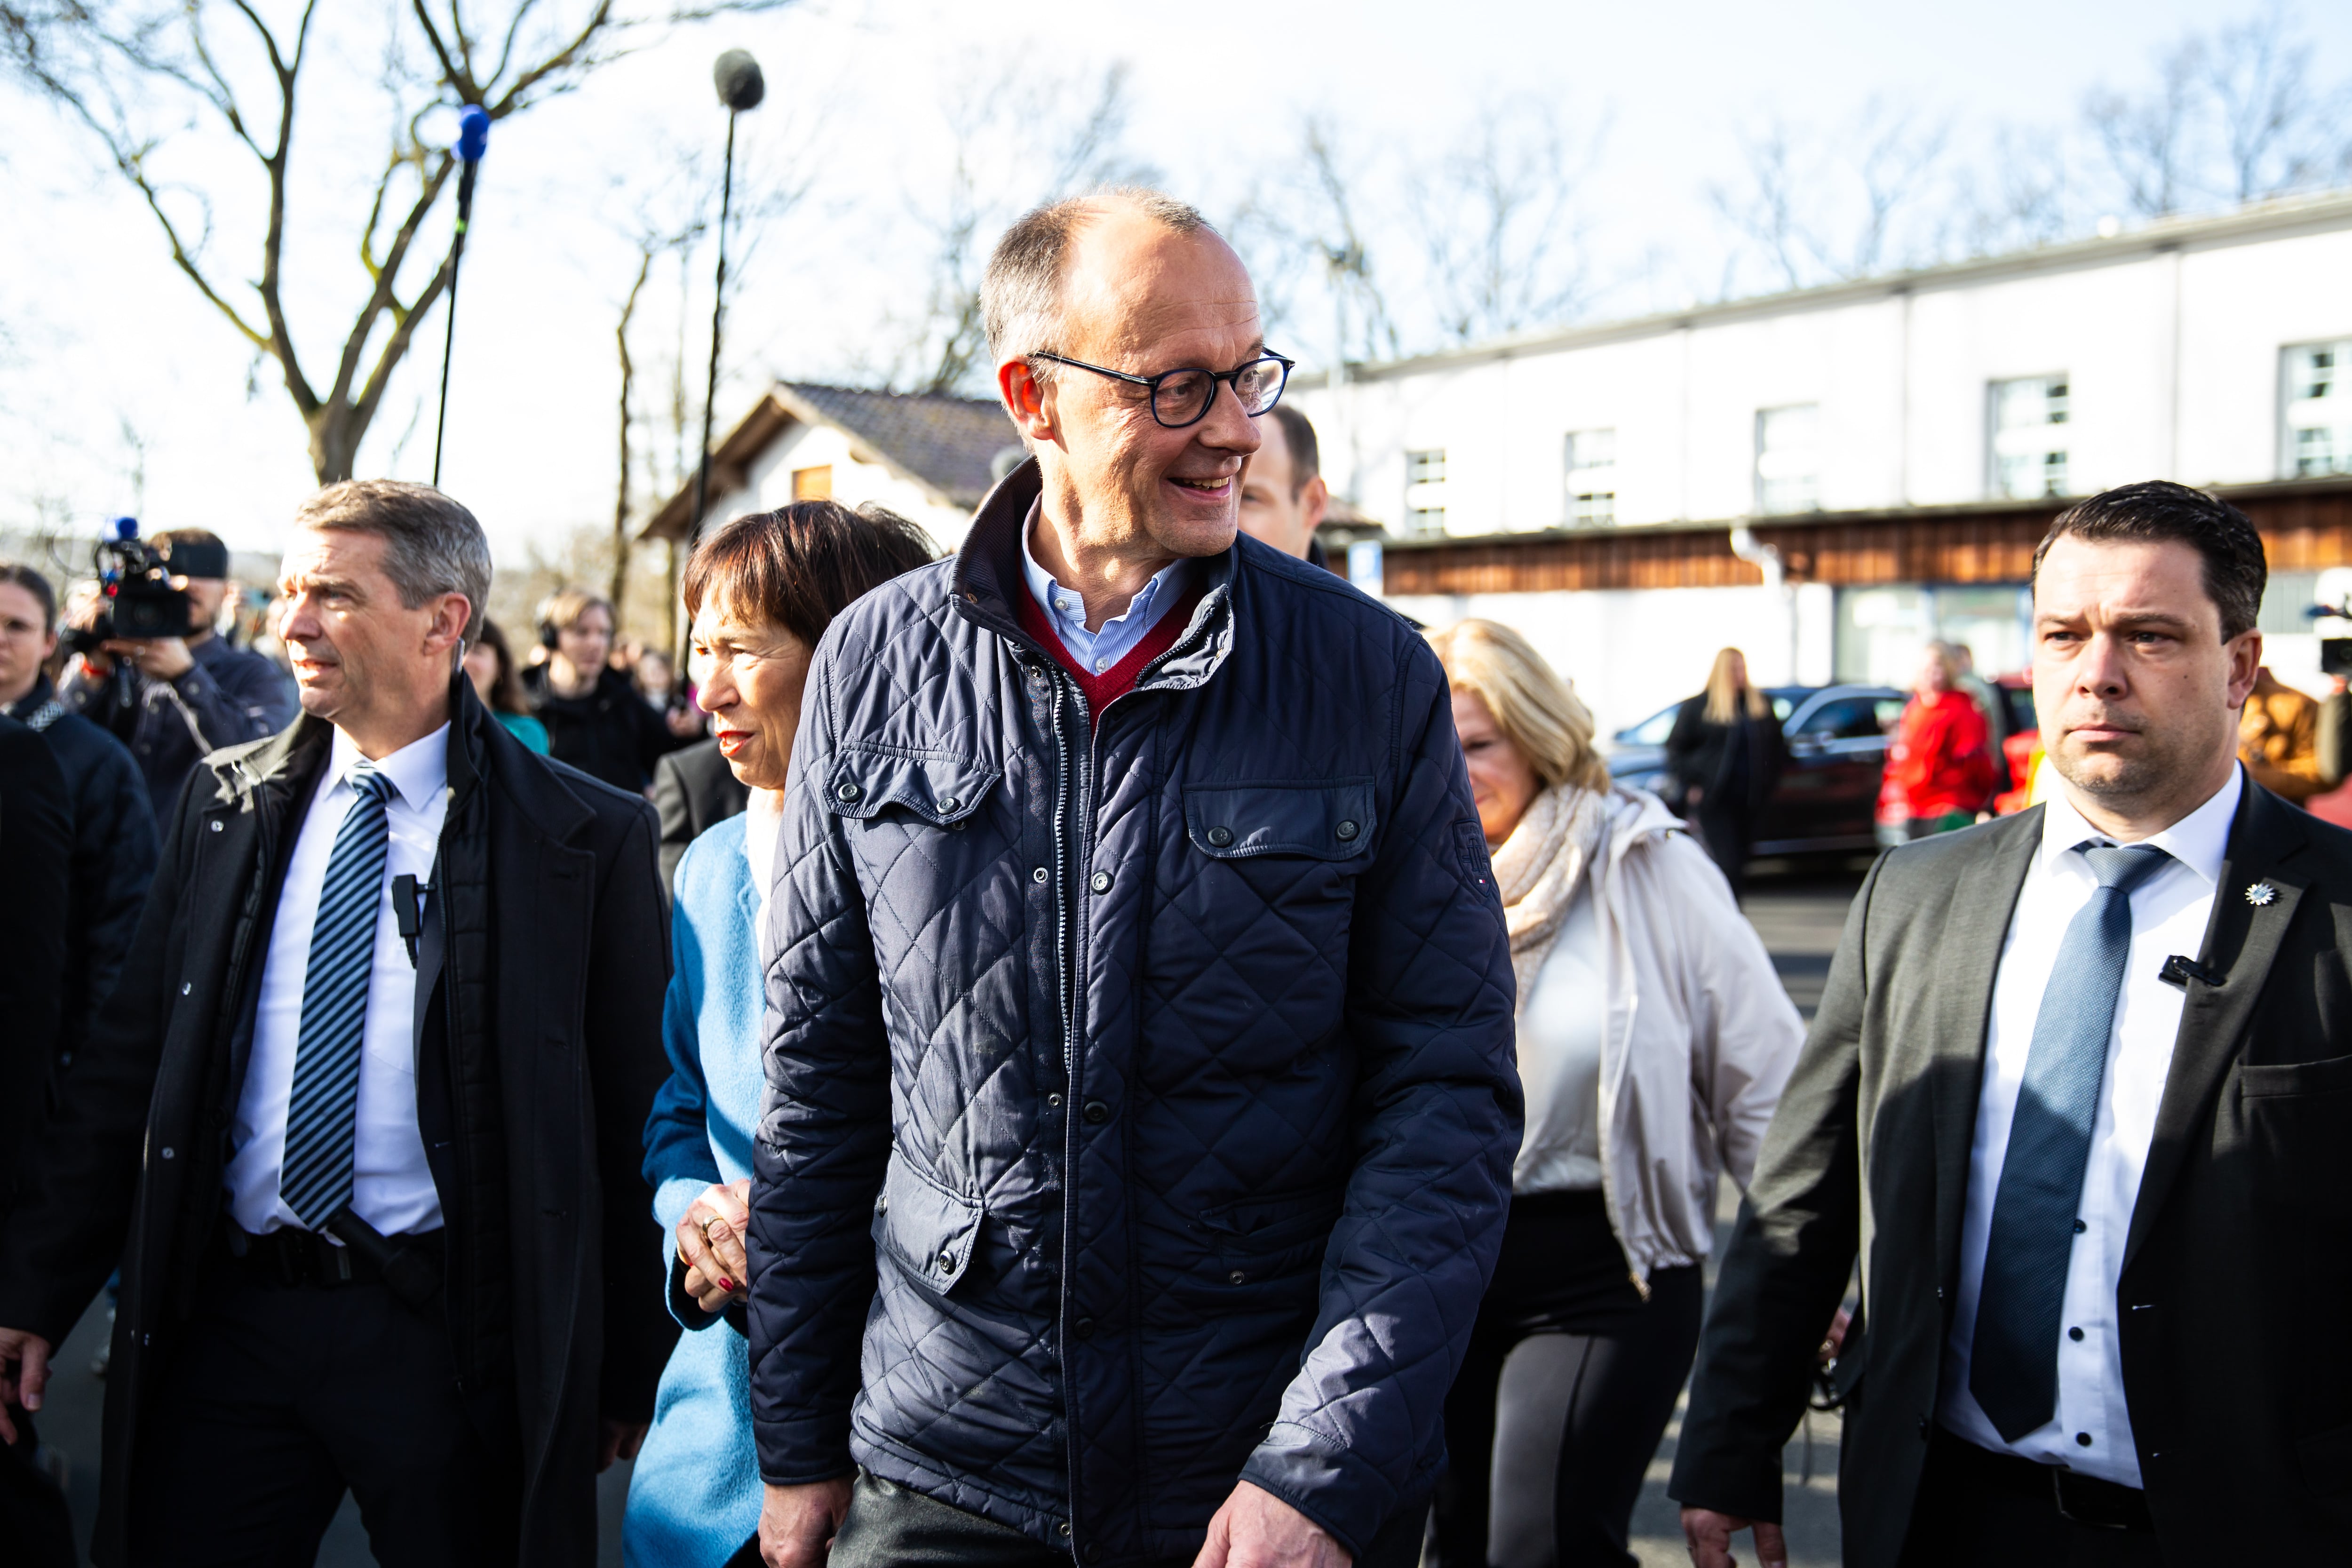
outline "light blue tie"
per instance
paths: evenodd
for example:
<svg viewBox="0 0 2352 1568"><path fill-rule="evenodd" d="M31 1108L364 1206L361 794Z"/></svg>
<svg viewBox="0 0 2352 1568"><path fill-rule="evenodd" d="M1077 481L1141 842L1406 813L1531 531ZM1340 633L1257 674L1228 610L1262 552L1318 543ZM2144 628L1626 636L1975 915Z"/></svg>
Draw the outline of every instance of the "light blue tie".
<svg viewBox="0 0 2352 1568"><path fill-rule="evenodd" d="M2058 1347L2065 1285L2105 1060L2132 937L2131 893L2172 860L2166 851L2151 846L2095 847L2076 845L2100 883L2065 931L2039 1009L1993 1205L1970 1359L1969 1390L2001 1436L2011 1443L2048 1423L2055 1413Z"/></svg>
<svg viewBox="0 0 2352 1568"><path fill-rule="evenodd" d="M354 767L348 781L356 797L338 830L322 884L309 953L280 1179L280 1196L306 1227L315 1230L349 1201L353 1185L355 1119L368 993L383 889L388 842L385 805L394 788L388 777L362 761Z"/></svg>

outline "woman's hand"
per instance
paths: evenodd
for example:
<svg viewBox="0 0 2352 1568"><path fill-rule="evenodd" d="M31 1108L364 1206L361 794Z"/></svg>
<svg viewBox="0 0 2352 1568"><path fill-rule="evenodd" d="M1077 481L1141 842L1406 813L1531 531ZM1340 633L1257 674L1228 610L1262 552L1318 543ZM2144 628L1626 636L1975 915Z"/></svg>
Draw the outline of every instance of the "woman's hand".
<svg viewBox="0 0 2352 1568"><path fill-rule="evenodd" d="M684 1288L704 1312L717 1314L731 1302L748 1300L748 1260L743 1239L748 1227L749 1180L712 1185L694 1200L677 1226L678 1258L685 1267Z"/></svg>

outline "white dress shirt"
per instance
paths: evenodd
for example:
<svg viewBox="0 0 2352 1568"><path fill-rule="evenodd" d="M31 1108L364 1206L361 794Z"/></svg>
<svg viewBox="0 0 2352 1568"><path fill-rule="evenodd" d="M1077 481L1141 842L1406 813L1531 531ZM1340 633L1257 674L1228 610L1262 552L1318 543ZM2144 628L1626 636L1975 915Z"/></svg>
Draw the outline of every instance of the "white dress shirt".
<svg viewBox="0 0 2352 1568"><path fill-rule="evenodd" d="M385 802L388 842L363 1032L356 1110L353 1212L385 1236L430 1230L443 1222L418 1124L414 1038L416 973L396 923L391 894L392 879L405 873L430 883L448 800L446 726L375 763L397 792ZM287 870L266 959L252 1045L233 1130L234 1153L225 1174L235 1222L251 1234L300 1224L278 1193L312 929L335 837L356 796L348 781L361 753L339 730Z"/></svg>
<svg viewBox="0 0 2352 1568"><path fill-rule="evenodd" d="M1120 616L1108 619L1098 631L1087 632L1083 597L1076 590L1063 586L1037 561L1029 541L1041 522L1040 504L1034 501L1023 530L1023 571L1026 584L1069 652L1085 668L1097 675L1107 672L1143 640L1178 599L1171 579L1187 563L1181 559L1160 571L1135 595Z"/></svg>
<svg viewBox="0 0 2352 1568"><path fill-rule="evenodd" d="M2168 956L2200 957L2242 784L2242 769L2233 768L2228 783L2198 809L2146 842L2168 851L2173 861L2143 882L2130 897L2133 933L2104 1071L2063 1297L2054 1420L2012 1443L2004 1441L1969 1390L1970 1357L1994 1204L2036 1021L2067 926L2089 901L2098 879L2075 846L2116 842L2089 826L2060 791L2045 801L2042 842L2021 885L1995 979L1960 1244L1960 1287L1943 1364L1939 1424L1973 1444L2134 1488L2142 1484L2126 1401L2116 1318L2124 1249L2184 1008L2185 993L2158 977Z"/></svg>

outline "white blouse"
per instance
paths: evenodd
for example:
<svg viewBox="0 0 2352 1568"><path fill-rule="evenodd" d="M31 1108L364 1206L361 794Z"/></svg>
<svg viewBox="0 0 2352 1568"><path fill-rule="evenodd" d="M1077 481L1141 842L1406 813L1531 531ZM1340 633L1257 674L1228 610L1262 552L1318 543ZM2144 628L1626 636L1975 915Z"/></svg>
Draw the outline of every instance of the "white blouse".
<svg viewBox="0 0 2352 1568"><path fill-rule="evenodd" d="M1525 1133L1513 1172L1516 1194L1599 1189L1602 1184L1599 1093L1608 988L1589 877L1571 899L1520 1017L1517 1034L1518 1066L1526 1101Z"/></svg>

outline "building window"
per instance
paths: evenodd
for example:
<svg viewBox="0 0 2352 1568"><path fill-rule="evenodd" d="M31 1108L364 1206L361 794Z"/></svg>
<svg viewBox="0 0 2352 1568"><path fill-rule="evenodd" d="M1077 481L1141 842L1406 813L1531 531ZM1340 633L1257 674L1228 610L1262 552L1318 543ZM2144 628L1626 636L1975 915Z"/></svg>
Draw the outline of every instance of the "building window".
<svg viewBox="0 0 2352 1568"><path fill-rule="evenodd" d="M2346 374L2352 365L2352 338L2327 342L2290 347L2284 351L2285 373L2284 470L2289 477L2305 478L2352 473L2352 378Z"/></svg>
<svg viewBox="0 0 2352 1568"><path fill-rule="evenodd" d="M1756 421L1756 494L1758 510L1768 515L1819 510L1819 405L1809 404L1759 410Z"/></svg>
<svg viewBox="0 0 2352 1568"><path fill-rule="evenodd" d="M833 492L832 468L828 465L796 469L792 472L792 495L794 501L831 499Z"/></svg>
<svg viewBox="0 0 2352 1568"><path fill-rule="evenodd" d="M2068 462L2069 382L2064 375L2013 379L1990 384L1990 489L1994 498L2031 500L2070 494Z"/></svg>
<svg viewBox="0 0 2352 1568"><path fill-rule="evenodd" d="M1405 455L1405 509L1408 532L1419 535L1444 534L1446 531L1445 494L1446 454L1443 448L1407 451Z"/></svg>
<svg viewBox="0 0 2352 1568"><path fill-rule="evenodd" d="M1565 461L1568 519L1570 525L1580 527L1611 524L1614 520L1614 474L1616 438L1613 427L1570 432L1566 438Z"/></svg>

